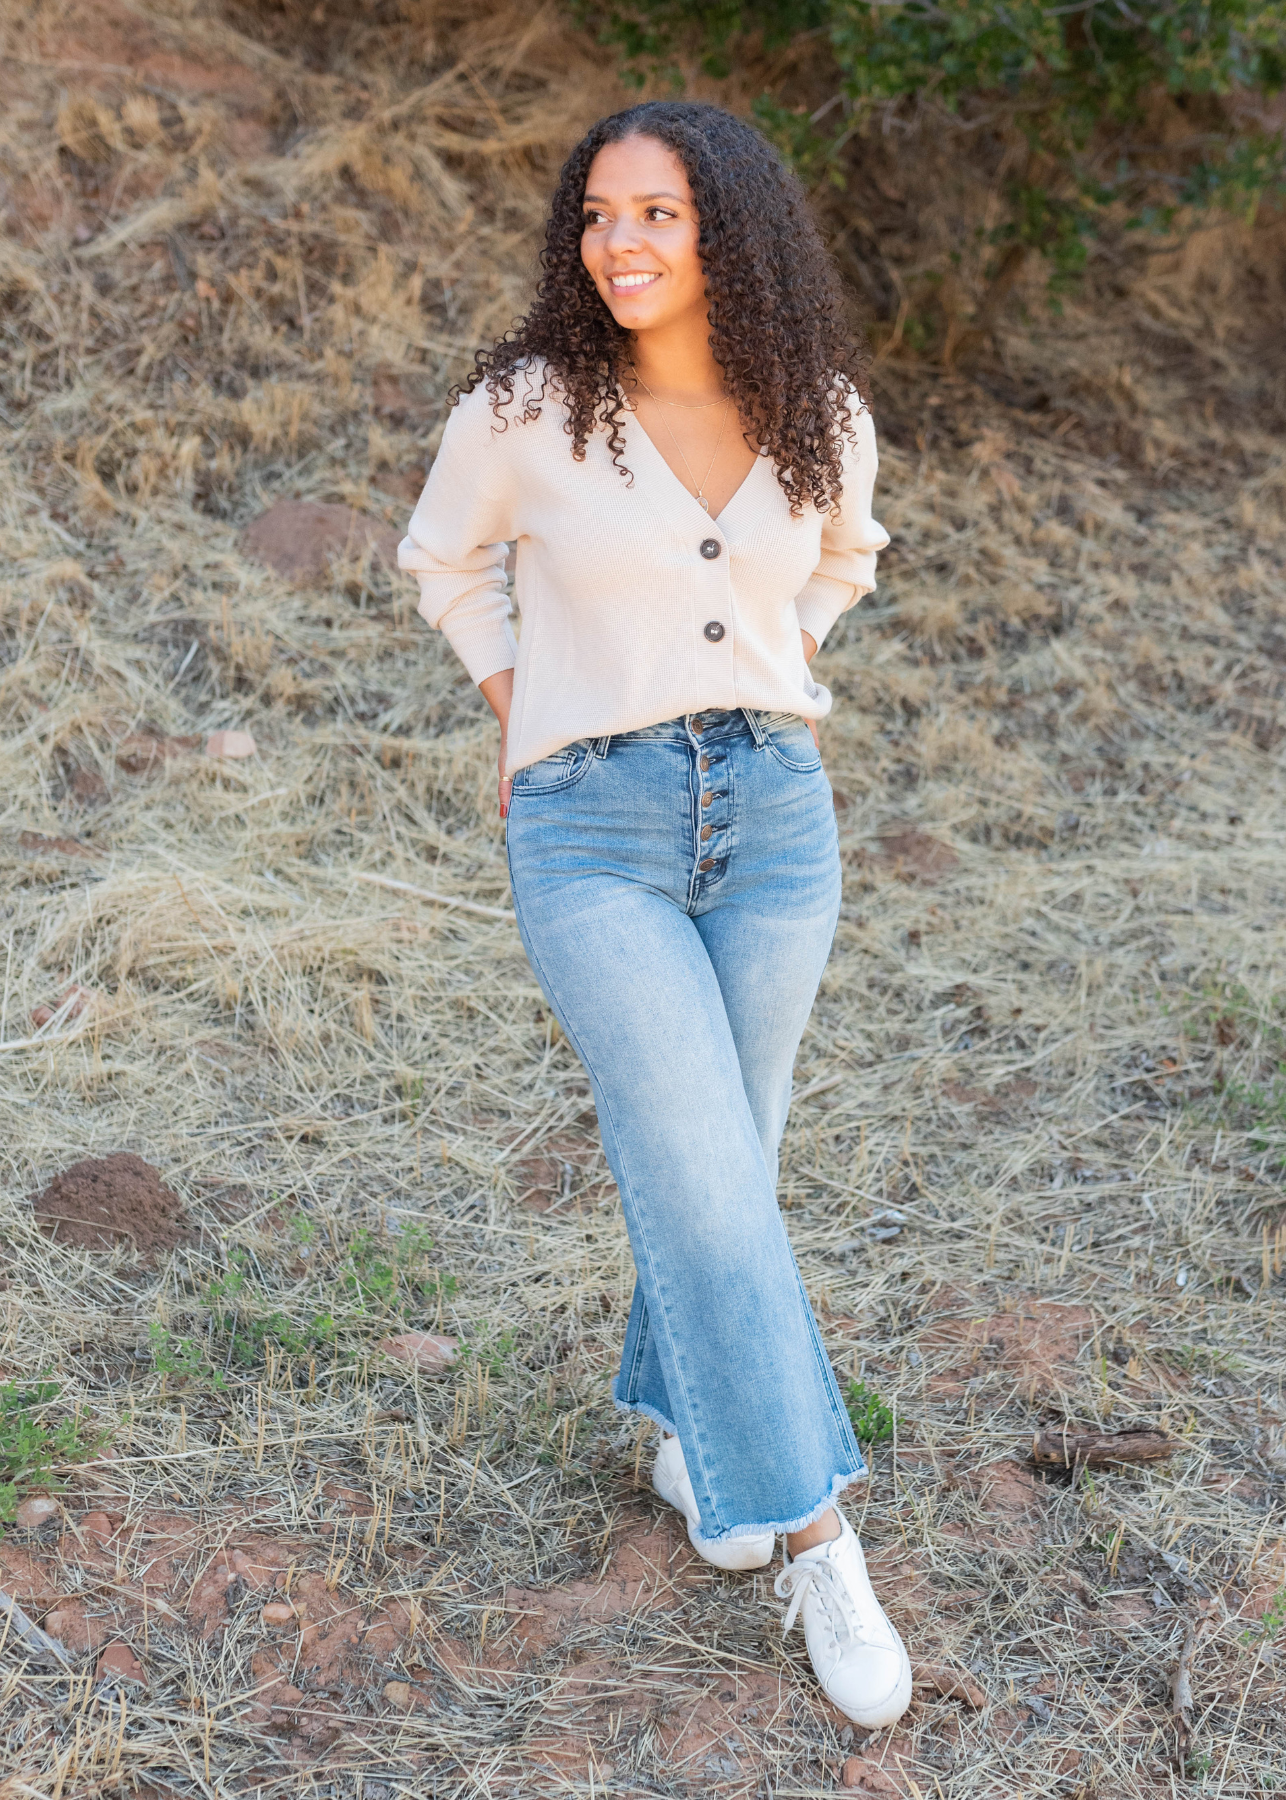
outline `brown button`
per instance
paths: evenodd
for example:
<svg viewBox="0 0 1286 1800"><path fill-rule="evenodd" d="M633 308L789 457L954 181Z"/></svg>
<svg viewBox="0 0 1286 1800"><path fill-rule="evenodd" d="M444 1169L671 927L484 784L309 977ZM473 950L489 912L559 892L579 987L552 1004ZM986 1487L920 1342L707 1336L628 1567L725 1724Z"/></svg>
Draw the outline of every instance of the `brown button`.
<svg viewBox="0 0 1286 1800"><path fill-rule="evenodd" d="M701 803L703 807L708 807L712 804L713 798L713 794L708 791L703 794Z"/></svg>
<svg viewBox="0 0 1286 1800"><path fill-rule="evenodd" d="M701 841L705 842L709 840L713 834L713 828L708 824L703 826L700 832Z"/></svg>
<svg viewBox="0 0 1286 1800"><path fill-rule="evenodd" d="M700 760L700 767L703 772L708 771L710 766L709 757L703 756Z"/></svg>
<svg viewBox="0 0 1286 1800"><path fill-rule="evenodd" d="M702 871L707 871L714 866L714 859L707 858L700 861L699 868Z"/></svg>
<svg viewBox="0 0 1286 1800"><path fill-rule="evenodd" d="M693 718L690 723L692 731L696 734L700 734L704 727L704 722L699 718Z"/></svg>

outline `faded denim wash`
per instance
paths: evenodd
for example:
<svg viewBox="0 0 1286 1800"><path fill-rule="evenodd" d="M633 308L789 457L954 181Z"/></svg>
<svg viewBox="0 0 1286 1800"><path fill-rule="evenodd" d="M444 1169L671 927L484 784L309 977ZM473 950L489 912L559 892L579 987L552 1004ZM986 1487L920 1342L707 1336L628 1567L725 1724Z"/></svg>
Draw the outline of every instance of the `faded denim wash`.
<svg viewBox="0 0 1286 1800"><path fill-rule="evenodd" d="M512 889L523 942L540 984L592 1082L605 1151L620 1191L638 1275L614 1400L679 1434L706 1536L716 1539L801 1529L866 1471L797 1270L775 1197L778 1146L789 1106L793 1062L833 940L840 899L840 870L831 791L806 724L793 715L708 711L625 734L576 743L515 774L507 833Z"/></svg>

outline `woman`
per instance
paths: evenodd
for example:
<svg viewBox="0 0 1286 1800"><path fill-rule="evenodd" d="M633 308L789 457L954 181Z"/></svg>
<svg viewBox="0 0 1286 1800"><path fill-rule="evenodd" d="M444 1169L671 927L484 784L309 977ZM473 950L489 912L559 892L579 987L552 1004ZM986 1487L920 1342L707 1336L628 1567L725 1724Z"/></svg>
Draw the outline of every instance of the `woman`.
<svg viewBox="0 0 1286 1800"><path fill-rule="evenodd" d="M777 1151L789 1104L793 1061L832 942L841 894L836 827L815 728L832 703L807 666L837 616L873 588L875 554L889 539L870 515L876 444L835 279L798 186L758 131L711 106L651 101L598 123L566 161L553 202L536 301L524 321L475 360L399 555L421 584L420 613L444 630L500 722L499 795L519 927L533 970L592 1081L605 1150L620 1189L638 1276L614 1400L661 1427L653 1484L685 1516L695 1550L723 1570L763 1568L784 1534L788 1631L802 1607L809 1654L826 1693L855 1722L876 1729L900 1717L912 1692L907 1652L873 1596L856 1536L833 1502L866 1471L800 1280L775 1200ZM505 590L505 540L516 540L521 642L516 647Z"/></svg>

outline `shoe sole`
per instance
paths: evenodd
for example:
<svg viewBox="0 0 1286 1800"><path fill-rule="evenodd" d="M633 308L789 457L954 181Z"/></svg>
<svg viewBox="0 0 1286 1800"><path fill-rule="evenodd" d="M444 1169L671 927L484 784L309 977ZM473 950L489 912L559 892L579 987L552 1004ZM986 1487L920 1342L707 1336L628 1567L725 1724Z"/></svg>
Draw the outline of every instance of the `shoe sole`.
<svg viewBox="0 0 1286 1800"><path fill-rule="evenodd" d="M654 1469L652 1479L653 1488L663 1500L681 1514L687 1525L689 1540L699 1556L712 1565L729 1572L747 1572L765 1567L771 1562L775 1549L775 1534L770 1537L767 1553L761 1554L751 1548L756 1542L755 1538L733 1539L717 1544L712 1544L700 1536L682 1504L677 1490L670 1491ZM738 1546L744 1547L738 1556Z"/></svg>

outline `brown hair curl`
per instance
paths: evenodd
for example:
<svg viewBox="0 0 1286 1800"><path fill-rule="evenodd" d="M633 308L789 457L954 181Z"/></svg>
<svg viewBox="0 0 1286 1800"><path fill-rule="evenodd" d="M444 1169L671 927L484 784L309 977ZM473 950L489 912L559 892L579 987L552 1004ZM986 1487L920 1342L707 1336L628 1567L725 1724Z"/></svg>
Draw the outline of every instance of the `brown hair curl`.
<svg viewBox="0 0 1286 1800"><path fill-rule="evenodd" d="M552 201L535 300L527 314L493 346L477 352L474 368L452 398L485 382L497 414L513 401L516 373L540 357L568 409L567 429L578 461L596 425L605 426L613 459L622 472L624 397L620 381L630 335L614 321L581 260L582 205L589 168L602 146L636 136L652 137L674 152L685 169L698 215L698 251L706 275L711 350L748 433L773 457L778 481L797 514L807 501L826 512L841 499L843 438L851 431L850 412L867 404L865 348L849 326L837 273L811 216L800 184L759 129L711 104L652 100L603 119L589 131L564 163ZM545 385L524 404L523 419L538 416Z"/></svg>

